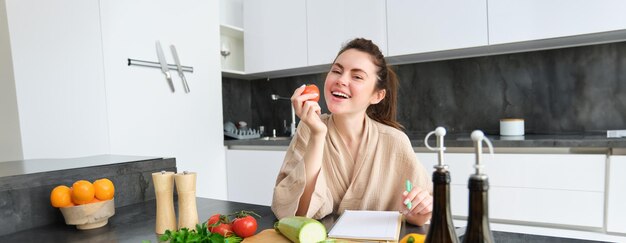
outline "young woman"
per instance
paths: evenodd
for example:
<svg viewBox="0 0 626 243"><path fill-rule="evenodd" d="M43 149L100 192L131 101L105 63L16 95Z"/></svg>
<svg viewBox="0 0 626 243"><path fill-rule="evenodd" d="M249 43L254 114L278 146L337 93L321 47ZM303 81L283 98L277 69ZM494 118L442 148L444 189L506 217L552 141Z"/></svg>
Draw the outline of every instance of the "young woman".
<svg viewBox="0 0 626 243"><path fill-rule="evenodd" d="M402 126L396 121L396 105L398 81L394 72L387 64L379 48L369 40L358 38L347 43L338 54L326 78L323 91L326 102L331 114L321 114L321 109L317 102L307 100L318 96L314 94L303 94L304 86L296 89L291 99L297 114L301 121L287 151L282 168L279 173L273 195L272 210L278 218L296 215L317 218L321 218L332 213L343 213L345 209L358 210L398 210L406 216L408 222L417 225L422 225L430 219L432 208L432 183L423 166L417 159L407 136L400 130ZM410 193L405 190L405 180L410 180L414 185ZM412 201L412 208L408 210L406 204Z"/></svg>

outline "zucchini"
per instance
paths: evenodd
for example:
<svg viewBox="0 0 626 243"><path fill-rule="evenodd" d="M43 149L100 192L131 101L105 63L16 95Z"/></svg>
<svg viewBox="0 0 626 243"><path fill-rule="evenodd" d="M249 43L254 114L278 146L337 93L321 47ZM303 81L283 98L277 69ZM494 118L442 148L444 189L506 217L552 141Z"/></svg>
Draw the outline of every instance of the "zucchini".
<svg viewBox="0 0 626 243"><path fill-rule="evenodd" d="M313 243L322 241L326 240L327 232L325 226L318 221L310 218L297 216L294 216L281 219L274 225L275 230L277 231L293 242L298 243Z"/></svg>

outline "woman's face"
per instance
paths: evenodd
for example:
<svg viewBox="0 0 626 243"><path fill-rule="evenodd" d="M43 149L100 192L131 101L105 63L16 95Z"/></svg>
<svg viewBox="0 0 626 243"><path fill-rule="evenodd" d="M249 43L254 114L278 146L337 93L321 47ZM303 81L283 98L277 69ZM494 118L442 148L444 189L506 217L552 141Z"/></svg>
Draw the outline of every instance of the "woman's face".
<svg viewBox="0 0 626 243"><path fill-rule="evenodd" d="M337 57L326 77L324 88L324 95L329 111L334 114L355 114L364 113L369 105L378 103L384 96L384 91L375 91L378 67L372 61L371 56L367 53L354 49L350 49L345 51Z"/></svg>

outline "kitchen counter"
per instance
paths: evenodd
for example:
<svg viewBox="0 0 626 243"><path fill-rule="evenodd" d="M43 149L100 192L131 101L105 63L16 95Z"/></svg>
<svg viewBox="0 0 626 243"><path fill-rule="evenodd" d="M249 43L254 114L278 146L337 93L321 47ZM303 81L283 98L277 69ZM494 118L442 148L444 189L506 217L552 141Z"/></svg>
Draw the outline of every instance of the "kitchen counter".
<svg viewBox="0 0 626 243"><path fill-rule="evenodd" d="M494 147L499 148L589 148L626 148L626 138L607 138L606 134L596 133L587 133L583 134L564 134L554 135L528 134L524 136L508 136L491 135L487 134L487 136L492 142ZM288 146L291 140L270 140L248 139L246 140L225 140L224 145L229 147L236 146ZM445 138L445 147L461 147L459 148L474 147L470 138L470 134L448 134ZM424 148L424 138L426 134L422 133L408 133L412 146L418 148ZM430 146L436 145L434 134L430 139Z"/></svg>
<svg viewBox="0 0 626 243"><path fill-rule="evenodd" d="M59 210L50 206L50 193L52 189L59 185L71 186L76 180L85 180L92 181L102 178L107 178L114 182L116 187L115 206L122 207L154 199L155 195L151 180L151 173L164 170L169 171L176 171L176 163L175 158L165 158L150 156L134 156L106 154L76 158L48 159L40 159L0 162L0 235L10 234L62 221L59 217Z"/></svg>
<svg viewBox="0 0 626 243"><path fill-rule="evenodd" d="M109 219L108 225L97 229L82 231L78 230L73 226L66 225L60 222L53 224L2 236L2 241L9 242L36 242L41 241L52 242L139 242L146 240L157 242L157 236L154 232L155 228L156 208L155 199L145 202L117 208L114 216ZM272 228L276 219L269 206L264 206L249 204L202 198L198 198L197 203L199 220L205 221L212 215L216 213L229 213L242 210L252 210L262 217L258 219L259 231ZM493 231L495 240L499 242L585 242L598 242L560 238ZM426 233L427 227L419 227L406 224L402 226L401 236L409 232ZM336 219L337 215L330 215L320 221L330 230ZM456 232L464 232L463 227ZM59 217L63 218L59 212Z"/></svg>

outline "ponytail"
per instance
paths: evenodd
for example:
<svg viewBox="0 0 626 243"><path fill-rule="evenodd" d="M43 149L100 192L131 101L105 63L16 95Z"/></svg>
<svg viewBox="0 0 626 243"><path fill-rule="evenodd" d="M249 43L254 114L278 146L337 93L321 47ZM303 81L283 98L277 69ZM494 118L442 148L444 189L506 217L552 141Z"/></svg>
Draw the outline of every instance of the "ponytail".
<svg viewBox="0 0 626 243"><path fill-rule="evenodd" d="M395 128L401 130L405 128L396 120L397 108L397 99L399 82L396 74L390 66L386 66L384 72L387 80L383 79L383 75L380 75L380 80L378 80L376 90L382 90L384 89L386 93L384 99L377 104L370 105L366 111L367 115L374 120L384 124Z"/></svg>

